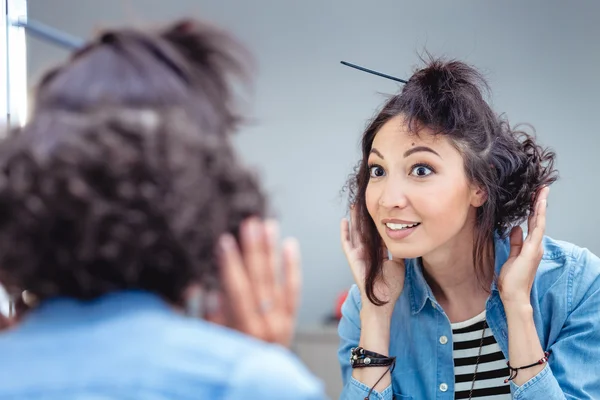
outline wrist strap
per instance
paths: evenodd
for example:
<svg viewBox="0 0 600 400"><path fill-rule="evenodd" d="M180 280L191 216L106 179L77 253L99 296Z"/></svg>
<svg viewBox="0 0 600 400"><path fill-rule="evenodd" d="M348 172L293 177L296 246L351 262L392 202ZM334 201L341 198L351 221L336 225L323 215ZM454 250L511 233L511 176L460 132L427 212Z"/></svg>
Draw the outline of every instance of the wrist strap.
<svg viewBox="0 0 600 400"><path fill-rule="evenodd" d="M351 353L355 354L359 356L365 356L373 358L387 358L389 357L378 353L367 350L361 347L356 347L351 349Z"/></svg>
<svg viewBox="0 0 600 400"><path fill-rule="evenodd" d="M374 367L389 366L394 364L396 359L395 357L389 357L375 352L369 351L361 347L356 347L351 349L350 363L353 368L370 367Z"/></svg>
<svg viewBox="0 0 600 400"><path fill-rule="evenodd" d="M545 353L544 351L544 356L539 360L534 363L525 366L519 367L512 367L508 361L507 365L510 371L510 377L503 382L507 383L517 377L519 369L520 370L531 368L535 366L547 363L550 355L550 351L546 351Z"/></svg>
<svg viewBox="0 0 600 400"><path fill-rule="evenodd" d="M374 352L365 349L361 347L356 347L351 349L350 361L352 368L371 367L388 367L377 381L370 389L364 400L369 400L374 389L387 373L392 373L395 367L396 357L390 357ZM394 395L392 399L396 399Z"/></svg>
<svg viewBox="0 0 600 400"><path fill-rule="evenodd" d="M352 368L371 367L378 367L389 366L395 363L395 357L385 358L387 359L375 358L366 357L363 359L358 359L351 361Z"/></svg>

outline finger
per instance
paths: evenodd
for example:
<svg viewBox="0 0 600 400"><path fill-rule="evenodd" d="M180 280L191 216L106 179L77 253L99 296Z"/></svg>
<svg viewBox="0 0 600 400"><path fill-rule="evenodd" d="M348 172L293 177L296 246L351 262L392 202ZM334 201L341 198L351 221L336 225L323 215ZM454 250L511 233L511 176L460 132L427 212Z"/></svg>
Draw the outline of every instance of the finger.
<svg viewBox="0 0 600 400"><path fill-rule="evenodd" d="M546 201L549 193L549 187L542 187L536 194L534 208L530 215L528 219L528 238L530 237L529 233L532 232L537 224L537 221L539 213L540 205L542 201Z"/></svg>
<svg viewBox="0 0 600 400"><path fill-rule="evenodd" d="M250 281L246 270L244 266L242 257L234 238L229 234L224 234L219 242L219 247L218 258L220 267L221 279L225 300L235 322L235 325L243 330L247 330L250 326L252 321L257 315L256 302L250 286Z"/></svg>
<svg viewBox="0 0 600 400"><path fill-rule="evenodd" d="M266 304L273 301L273 297L272 284L269 288L269 280L267 277L269 274L270 255L268 251L267 236L264 225L261 221L255 218L251 218L243 223L241 228L242 250L242 257L250 279L250 285L255 293L255 306L258 310L261 304Z"/></svg>
<svg viewBox="0 0 600 400"><path fill-rule="evenodd" d="M301 260L299 246L298 242L294 239L286 239L282 247L283 258L284 278L285 295L286 301L285 300L287 314L294 319L298 308L302 280L301 269Z"/></svg>
<svg viewBox="0 0 600 400"><path fill-rule="evenodd" d="M344 218L341 220L340 231L341 236L340 238L342 246L344 253L345 253L347 257L352 249L352 247L350 235L350 230L349 223L348 219Z"/></svg>
<svg viewBox="0 0 600 400"><path fill-rule="evenodd" d="M523 244L523 232L521 226L516 226L511 230L510 237L510 249L509 258L517 257L521 252Z"/></svg>
<svg viewBox="0 0 600 400"><path fill-rule="evenodd" d="M271 290L275 290L279 285L279 276L281 272L279 269L279 248L278 250L279 242L279 223L275 220L267 220L265 223L266 241L268 262L266 271L265 272L265 283Z"/></svg>
<svg viewBox="0 0 600 400"><path fill-rule="evenodd" d="M535 226L537 217L538 201L537 197L536 195L536 199L532 210L531 210L527 219L527 236L525 240L529 240L528 239Z"/></svg>
<svg viewBox="0 0 600 400"><path fill-rule="evenodd" d="M539 202L538 208L536 212L537 216L535 225L532 232L528 233L528 240L523 250L523 254L528 257L534 259L538 257L541 251L543 238L545 234L546 218L546 205L547 201L546 198L542 198Z"/></svg>
<svg viewBox="0 0 600 400"><path fill-rule="evenodd" d="M358 213L357 208L358 207L354 206L351 208L351 212L350 227L349 226L350 233L350 237L352 246L355 247L360 243L360 237L358 227Z"/></svg>
<svg viewBox="0 0 600 400"><path fill-rule="evenodd" d="M526 241L530 239L530 233L534 233L533 232L538 224L538 220L540 212L540 208L543 202L544 208L545 208L547 204L547 199L549 192L549 187L544 187L539 190L536 197L534 209L530 218L529 223L528 229L528 233Z"/></svg>
<svg viewBox="0 0 600 400"><path fill-rule="evenodd" d="M547 200L549 196L550 190L550 188L546 186L547 187L543 187L540 191L539 198L540 201L543 200L546 202L546 206L547 204Z"/></svg>
<svg viewBox="0 0 600 400"><path fill-rule="evenodd" d="M267 282L265 283L269 286L269 290L265 296L270 296L267 301L272 302L272 307L277 311L285 310L285 289L283 280L284 278L284 271L282 268L280 256L282 257L279 250L280 236L279 226L276 220L268 220L265 224L267 239L269 260Z"/></svg>

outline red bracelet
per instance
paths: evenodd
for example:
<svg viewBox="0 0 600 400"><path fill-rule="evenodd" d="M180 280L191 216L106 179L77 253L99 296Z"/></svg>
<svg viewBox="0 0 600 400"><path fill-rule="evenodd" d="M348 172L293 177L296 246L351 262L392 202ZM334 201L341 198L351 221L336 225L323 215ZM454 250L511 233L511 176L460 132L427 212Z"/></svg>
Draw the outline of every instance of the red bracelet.
<svg viewBox="0 0 600 400"><path fill-rule="evenodd" d="M505 384L517 377L518 371L523 369L527 369L535 366L547 363L550 355L550 352L546 351L541 359L536 362L529 365L524 366L515 368L510 365L510 362L507 362L507 365L510 371L510 375L509 378L504 381Z"/></svg>

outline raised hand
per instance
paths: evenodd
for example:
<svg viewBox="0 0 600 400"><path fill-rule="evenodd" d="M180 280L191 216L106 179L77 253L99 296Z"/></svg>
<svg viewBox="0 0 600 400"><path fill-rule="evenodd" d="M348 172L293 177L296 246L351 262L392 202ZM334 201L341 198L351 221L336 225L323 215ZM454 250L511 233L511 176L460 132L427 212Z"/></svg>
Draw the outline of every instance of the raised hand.
<svg viewBox="0 0 600 400"><path fill-rule="evenodd" d="M531 290L543 253L542 241L545 233L547 200L550 188L544 186L537 195L534 210L528 218L528 232L524 241L521 227L514 227L510 235L510 251L509 258L503 266L498 281L498 286L501 298L504 303L514 303L529 304Z"/></svg>
<svg viewBox="0 0 600 400"><path fill-rule="evenodd" d="M232 235L225 235L221 238L219 256L222 287L220 311L209 316L208 320L217 321L232 328L265 341L290 346L295 327L301 281L300 270L300 256L298 244L295 239L287 239L280 245L277 222L272 221L264 222L252 217L243 223L241 229L241 250Z"/></svg>
<svg viewBox="0 0 600 400"><path fill-rule="evenodd" d="M367 253L365 245L361 240L355 222L357 217L355 208L351 208L351 221L345 218L341 222L341 239L342 247L352 272L355 281L360 291L363 303L363 306L371 304L367 298L365 292L365 280L367 269ZM405 270L404 260L389 260L388 255L387 248L382 248L383 255L382 280L376 282L374 289L375 295L382 301L388 302L386 307L392 307L401 294L404 286Z"/></svg>

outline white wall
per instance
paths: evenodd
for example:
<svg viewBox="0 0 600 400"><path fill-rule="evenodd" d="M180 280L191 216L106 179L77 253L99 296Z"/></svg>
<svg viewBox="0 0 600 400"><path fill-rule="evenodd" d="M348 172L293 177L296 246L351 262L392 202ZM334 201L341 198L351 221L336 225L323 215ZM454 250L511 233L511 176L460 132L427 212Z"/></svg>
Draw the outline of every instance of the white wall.
<svg viewBox="0 0 600 400"><path fill-rule="evenodd" d="M239 141L244 156L262 172L282 220L284 233L294 233L301 241L304 253L305 283L301 323L310 324L321 320L329 311L338 292L351 284L352 280L338 243L338 228L343 209L338 193L358 155L358 139L366 121L383 99L377 92L390 93L399 89L394 83L340 66L339 61L344 59L407 78L417 60L416 51L425 47L435 54L459 58L477 65L486 72L493 90L495 110L507 113L513 122L529 122L535 125L542 141L557 150L562 179L553 189L550 200L548 232L552 236L577 243L600 253L598 198L600 194L597 177L600 165L597 117L600 107L599 93L600 37L600 3L593 0L570 2L538 0L481 1L317 0L292 1L272 0L170 0L29 0L29 16L81 36L88 36L97 28L121 23L159 21L190 15L208 19L227 27L240 36L255 54L260 66L256 90L256 114L259 124L247 130ZM29 75L33 80L46 67L64 58L66 52L35 40L29 40Z"/></svg>

